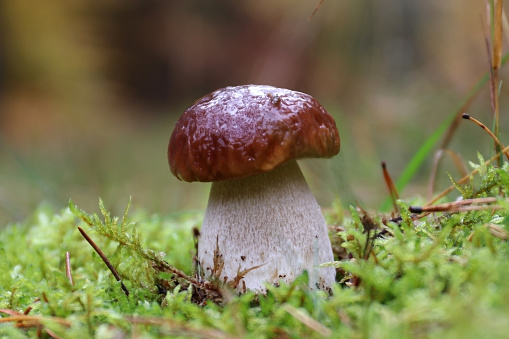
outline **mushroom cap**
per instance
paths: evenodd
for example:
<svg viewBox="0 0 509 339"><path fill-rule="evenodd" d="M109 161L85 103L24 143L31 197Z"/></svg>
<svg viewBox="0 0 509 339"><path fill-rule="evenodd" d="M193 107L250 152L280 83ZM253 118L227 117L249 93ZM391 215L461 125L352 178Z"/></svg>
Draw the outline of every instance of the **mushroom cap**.
<svg viewBox="0 0 509 339"><path fill-rule="evenodd" d="M311 96L304 93L262 85L245 85L219 89L197 100L191 107L187 109L177 122L169 142L168 158L171 171L178 179L190 182L195 181L207 182L241 178L269 171L291 159L314 158L320 157L327 158L336 155L340 148L340 137L333 117Z"/></svg>

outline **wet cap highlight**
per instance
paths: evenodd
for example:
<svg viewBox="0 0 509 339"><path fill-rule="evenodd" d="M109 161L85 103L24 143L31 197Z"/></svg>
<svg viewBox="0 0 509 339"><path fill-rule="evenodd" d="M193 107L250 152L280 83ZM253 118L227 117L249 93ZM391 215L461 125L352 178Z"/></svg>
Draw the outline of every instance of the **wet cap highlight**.
<svg viewBox="0 0 509 339"><path fill-rule="evenodd" d="M219 89L197 100L179 119L171 136L168 148L168 159L171 171L178 179L190 182L195 181L218 181L246 177L269 171L293 159L312 158L330 158L340 151L340 138L334 119L312 96L304 93L262 85L246 85Z"/></svg>

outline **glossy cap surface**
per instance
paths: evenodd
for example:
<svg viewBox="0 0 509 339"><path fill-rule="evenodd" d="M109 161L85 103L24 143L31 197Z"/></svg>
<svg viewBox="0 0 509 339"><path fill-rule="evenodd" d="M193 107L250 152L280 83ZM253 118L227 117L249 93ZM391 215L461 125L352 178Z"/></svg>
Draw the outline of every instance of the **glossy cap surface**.
<svg viewBox="0 0 509 339"><path fill-rule="evenodd" d="M189 182L196 181L218 181L245 177L269 171L290 160L313 157L331 157L337 154L340 148L340 138L334 119L313 97L304 93L262 85L246 85L219 89L197 100L179 119L171 136L168 148L168 158L171 171L178 178Z"/></svg>

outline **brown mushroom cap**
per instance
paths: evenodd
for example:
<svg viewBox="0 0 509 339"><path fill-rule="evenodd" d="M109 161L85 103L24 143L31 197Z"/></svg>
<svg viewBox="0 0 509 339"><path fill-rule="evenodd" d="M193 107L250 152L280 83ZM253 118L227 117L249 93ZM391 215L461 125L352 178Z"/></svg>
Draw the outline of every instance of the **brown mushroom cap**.
<svg viewBox="0 0 509 339"><path fill-rule="evenodd" d="M214 91L198 100L180 117L171 136L168 148L168 158L171 171L178 178L189 182L196 181L217 181L245 177L269 171L289 160L314 157L331 157L337 154L340 148L340 138L334 119L312 96L303 93L264 85L245 85L234 87L228 87Z"/></svg>

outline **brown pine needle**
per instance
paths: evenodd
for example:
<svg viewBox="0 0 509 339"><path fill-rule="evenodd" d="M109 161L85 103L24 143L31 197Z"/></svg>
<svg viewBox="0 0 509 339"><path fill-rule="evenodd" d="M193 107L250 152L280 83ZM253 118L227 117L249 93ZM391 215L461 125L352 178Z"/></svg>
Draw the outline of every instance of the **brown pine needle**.
<svg viewBox="0 0 509 339"><path fill-rule="evenodd" d="M74 283L72 275L70 260L70 256L69 252L66 252L66 275L72 287L73 285L74 287Z"/></svg>
<svg viewBox="0 0 509 339"><path fill-rule="evenodd" d="M24 315L23 314L17 311L16 311L9 309L0 309L0 313L4 313L12 316Z"/></svg>
<svg viewBox="0 0 509 339"><path fill-rule="evenodd" d="M485 0L488 15L487 17L493 35L488 34L488 30L485 25L485 35L486 47L488 54L490 73L490 94L492 111L494 118L494 134L498 136L499 134L499 94L498 90L499 82L499 69L501 65L502 42L503 36L502 24L503 4L502 0L494 1ZM495 142L495 151L500 154L502 146ZM498 160L500 168L502 165L502 160L500 157ZM495 9L491 7L495 5Z"/></svg>
<svg viewBox="0 0 509 339"><path fill-rule="evenodd" d="M495 3L493 23L494 27L493 46L493 65L494 69L499 69L501 65L502 54L503 42L503 0L496 0Z"/></svg>
<svg viewBox="0 0 509 339"><path fill-rule="evenodd" d="M475 199L468 199L452 202L440 204L429 206L410 206L409 211L413 213L436 212L459 212L477 210L482 210L489 209L493 210L497 209L501 209L503 207L496 205L484 205L496 202L498 200L495 198L479 198Z"/></svg>
<svg viewBox="0 0 509 339"><path fill-rule="evenodd" d="M312 18L318 10L322 5L324 1L325 0L319 0L319 1L315 7L313 11L308 18L308 20L311 20Z"/></svg>
<svg viewBox="0 0 509 339"><path fill-rule="evenodd" d="M110 270L115 278L116 278L116 280L120 282L122 290L125 292L126 296L129 296L129 292L126 287L123 283L120 276L114 267L94 241L89 237L81 227L77 227L80 232L82 235L93 248Z"/></svg>
<svg viewBox="0 0 509 339"><path fill-rule="evenodd" d="M385 182L390 194L394 209L395 213L398 213L399 209L397 203L397 199L398 201L399 197L397 190L389 173L386 167L386 164L383 160L381 164Z"/></svg>
<svg viewBox="0 0 509 339"><path fill-rule="evenodd" d="M434 203L442 198L455 189L455 185L452 185L446 189L426 204L426 206L432 205ZM479 171L479 169L476 169L471 172L457 181L457 184L463 184L469 180L471 176L476 175ZM499 158L500 157L500 153L498 153L484 163L484 167L488 165ZM503 153L509 152L509 146L502 150L502 154Z"/></svg>
<svg viewBox="0 0 509 339"><path fill-rule="evenodd" d="M0 318L0 323L15 322L33 322L39 324L41 320L42 321L52 321L65 326L70 327L71 323L62 318L56 317L30 316L31 315L14 315L8 317Z"/></svg>
<svg viewBox="0 0 509 339"><path fill-rule="evenodd" d="M486 125L482 123L478 120L472 117L468 114L463 112L462 117L463 119L472 121L488 133L493 139L498 146L499 148L503 149L504 147L501 143L500 141L495 135ZM505 153L507 159L509 160L509 152L504 152L504 155Z"/></svg>
<svg viewBox="0 0 509 339"><path fill-rule="evenodd" d="M62 318L56 317L31 316L24 314L8 309L0 309L0 313L5 313L11 315L10 317L0 318L0 323L12 322L16 322L16 327L21 328L28 328L37 327L37 337L40 338L43 330L52 338L61 338L48 328L44 328L40 321L45 321L50 320L70 328L71 325L68 321Z"/></svg>

